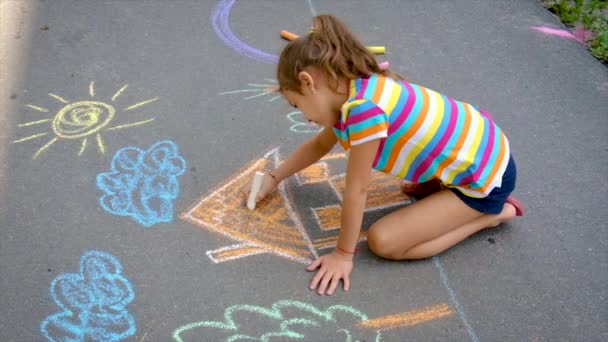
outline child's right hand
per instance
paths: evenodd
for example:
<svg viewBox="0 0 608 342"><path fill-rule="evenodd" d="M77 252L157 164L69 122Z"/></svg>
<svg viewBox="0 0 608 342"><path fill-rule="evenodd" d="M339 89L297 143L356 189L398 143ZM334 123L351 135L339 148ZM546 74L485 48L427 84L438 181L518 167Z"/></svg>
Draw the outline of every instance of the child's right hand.
<svg viewBox="0 0 608 342"><path fill-rule="evenodd" d="M264 173L263 181L260 190L257 195L255 201L257 203L264 199L268 195L275 191L278 185L274 178L267 173ZM248 199L252 184L252 178L242 187L240 191L245 196L245 200Z"/></svg>

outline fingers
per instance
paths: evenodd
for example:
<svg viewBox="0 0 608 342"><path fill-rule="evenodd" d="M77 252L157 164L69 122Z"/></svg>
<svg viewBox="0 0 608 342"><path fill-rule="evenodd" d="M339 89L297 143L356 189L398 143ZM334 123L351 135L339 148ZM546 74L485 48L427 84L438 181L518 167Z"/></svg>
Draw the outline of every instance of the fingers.
<svg viewBox="0 0 608 342"><path fill-rule="evenodd" d="M259 194L257 194L255 199L256 203L260 202L264 198L266 194L261 191L259 192L257 193Z"/></svg>
<svg viewBox="0 0 608 342"><path fill-rule="evenodd" d="M246 199L248 197L250 189L250 184L247 184L243 186L239 189L239 191Z"/></svg>
<svg viewBox="0 0 608 342"><path fill-rule="evenodd" d="M334 292L339 283L341 277L337 275L333 275L335 276L331 279L331 282L327 292L328 295L332 295Z"/></svg>
<svg viewBox="0 0 608 342"><path fill-rule="evenodd" d="M320 285L318 289L318 294L323 295L328 286L330 281L334 278L334 274L332 273L325 273L321 281Z"/></svg>
<svg viewBox="0 0 608 342"><path fill-rule="evenodd" d="M318 258L306 268L308 271L312 271L321 265L322 260L320 259L322 258Z"/></svg>
<svg viewBox="0 0 608 342"><path fill-rule="evenodd" d="M266 176L263 180L263 182L259 192L258 193L256 197L256 203L259 202L263 200L271 193L276 189L276 185L274 181L270 176Z"/></svg>
<svg viewBox="0 0 608 342"><path fill-rule="evenodd" d="M316 289L319 295L332 295L339 285L341 278L344 283L344 290L347 291L350 289L350 278L349 280L350 270L348 267L350 266L332 263L331 255L325 255L315 260L306 268L308 271L312 271L320 267L320 268L310 283L310 289L315 290Z"/></svg>
<svg viewBox="0 0 608 342"><path fill-rule="evenodd" d="M314 290L315 288L316 290L317 286L319 283L323 278L327 271L327 269L323 267L317 272L310 285L310 289Z"/></svg>

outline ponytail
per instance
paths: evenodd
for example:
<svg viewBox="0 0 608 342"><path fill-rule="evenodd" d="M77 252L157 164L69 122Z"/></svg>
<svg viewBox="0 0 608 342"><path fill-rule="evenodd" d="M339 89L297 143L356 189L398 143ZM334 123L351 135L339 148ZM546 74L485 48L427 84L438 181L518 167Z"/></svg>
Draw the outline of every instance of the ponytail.
<svg viewBox="0 0 608 342"><path fill-rule="evenodd" d="M341 78L354 79L369 76L373 74L379 74L397 79L403 78L387 69L385 70L380 69L374 56L350 31L343 22L333 15L320 15L314 17L311 32L290 42L284 49L280 57L277 70L277 76L280 90L290 90L300 93L302 88L297 74L307 67L312 66L324 74L330 80L330 84L337 84L337 80Z"/></svg>

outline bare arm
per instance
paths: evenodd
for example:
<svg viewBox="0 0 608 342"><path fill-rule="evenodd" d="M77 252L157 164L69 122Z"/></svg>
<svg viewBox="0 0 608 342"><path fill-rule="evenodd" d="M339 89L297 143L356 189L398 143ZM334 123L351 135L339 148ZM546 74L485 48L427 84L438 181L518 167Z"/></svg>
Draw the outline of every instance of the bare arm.
<svg viewBox="0 0 608 342"><path fill-rule="evenodd" d="M275 177L277 182L281 181L309 166L316 162L329 152L337 142L337 138L330 128L324 128L323 131L297 148L279 167L272 172Z"/></svg>
<svg viewBox="0 0 608 342"><path fill-rule="evenodd" d="M337 252L354 252L357 243L361 228L366 201L367 191L374 159L381 140L377 139L352 147L347 166L346 181L346 186L344 191L341 215L341 224L337 246Z"/></svg>
<svg viewBox="0 0 608 342"><path fill-rule="evenodd" d="M344 283L344 288L347 292L350 287L350 276L353 266L353 255L360 231L367 195L367 191L373 163L380 141L377 139L352 147L348 162L346 180L346 185L343 196L341 224L336 250L320 257L306 268L310 271L320 268L310 284L310 289L318 289L318 294L324 294L327 288L327 294L332 295L341 278Z"/></svg>

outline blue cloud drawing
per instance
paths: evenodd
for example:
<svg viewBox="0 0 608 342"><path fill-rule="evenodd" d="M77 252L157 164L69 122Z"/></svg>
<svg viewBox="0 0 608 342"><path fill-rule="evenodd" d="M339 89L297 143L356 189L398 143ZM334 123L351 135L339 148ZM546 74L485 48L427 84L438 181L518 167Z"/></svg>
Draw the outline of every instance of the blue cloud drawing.
<svg viewBox="0 0 608 342"><path fill-rule="evenodd" d="M74 342L79 341L104 341L113 342L122 340L135 334L136 330L135 318L126 310L126 305L133 301L135 297L133 289L129 281L122 274L122 267L119 261L112 255L102 251L88 251L82 255L80 262L80 273L65 273L58 276L50 283L50 298L63 310L46 318L41 324L40 328L42 333L48 341Z"/></svg>
<svg viewBox="0 0 608 342"><path fill-rule="evenodd" d="M174 142L167 140L155 143L146 152L136 147L125 147L116 152L111 163L112 168L110 172L101 173L97 175L97 187L105 193L100 199L101 206L110 213L121 216L130 216L137 222L148 227L160 222L172 222L174 214L173 203L179 192L178 177L186 171L186 162L179 154L178 147Z"/></svg>

